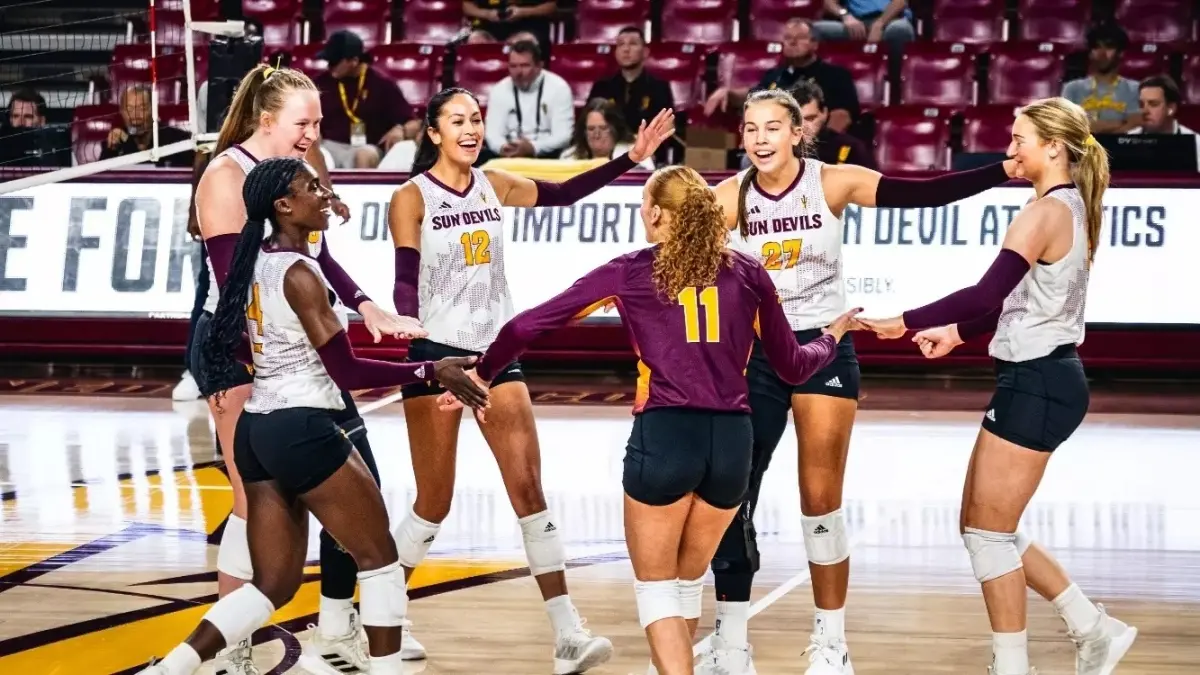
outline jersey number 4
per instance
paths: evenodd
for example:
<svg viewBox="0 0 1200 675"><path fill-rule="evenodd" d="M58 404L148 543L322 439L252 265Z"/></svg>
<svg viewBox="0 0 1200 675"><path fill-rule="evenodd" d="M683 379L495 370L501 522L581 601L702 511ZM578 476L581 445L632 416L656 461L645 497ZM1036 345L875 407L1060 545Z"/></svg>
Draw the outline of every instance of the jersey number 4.
<svg viewBox="0 0 1200 675"><path fill-rule="evenodd" d="M253 283L251 291L251 301L247 307L246 312L246 318L254 323L254 329L251 333L251 345L254 353L263 353L263 313L261 307L259 285L258 283Z"/></svg>
<svg viewBox="0 0 1200 675"><path fill-rule="evenodd" d="M490 235L485 229L472 232L465 232L461 235L460 240L464 250L466 266L472 266L490 263Z"/></svg>
<svg viewBox="0 0 1200 675"><path fill-rule="evenodd" d="M769 241L763 244L761 254L763 267L768 270L790 269L798 263L803 245L803 239L794 239L781 242L773 242Z"/></svg>
<svg viewBox="0 0 1200 675"><path fill-rule="evenodd" d="M677 296L678 303L683 306L686 340L690 343L701 343L700 308L704 308L704 342L713 343L719 342L720 336L719 301L718 290L714 285L700 289L693 287L684 288Z"/></svg>

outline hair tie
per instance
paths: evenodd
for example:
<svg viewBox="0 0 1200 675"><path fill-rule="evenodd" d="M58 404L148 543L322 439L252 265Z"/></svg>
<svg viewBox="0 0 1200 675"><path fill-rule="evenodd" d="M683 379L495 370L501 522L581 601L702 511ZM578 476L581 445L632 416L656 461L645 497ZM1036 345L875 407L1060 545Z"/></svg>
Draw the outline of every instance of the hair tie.
<svg viewBox="0 0 1200 675"><path fill-rule="evenodd" d="M1085 141L1084 146L1093 146L1097 145L1097 141L1093 135L1089 134Z"/></svg>

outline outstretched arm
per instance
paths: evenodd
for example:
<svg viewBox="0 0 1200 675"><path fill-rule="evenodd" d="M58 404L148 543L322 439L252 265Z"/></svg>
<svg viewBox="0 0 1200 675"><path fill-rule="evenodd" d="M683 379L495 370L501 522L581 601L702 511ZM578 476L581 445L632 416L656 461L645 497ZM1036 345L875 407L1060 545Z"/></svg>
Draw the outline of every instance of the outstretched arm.
<svg viewBox="0 0 1200 675"><path fill-rule="evenodd" d="M323 273L331 286L343 303L361 314L361 305L373 302L331 255L328 237L322 237L321 250L317 259Z"/></svg>
<svg viewBox="0 0 1200 675"><path fill-rule="evenodd" d="M807 381L811 376L831 363L836 355L837 343L841 336L827 333L819 338L802 346L798 344L791 330L774 285L766 271L760 265L754 268L753 282L760 295L758 314L760 336L767 359L782 379L790 384L797 385Z"/></svg>
<svg viewBox="0 0 1200 675"><path fill-rule="evenodd" d="M927 208L944 206L1006 183L1015 171L1012 160L1003 162L971 170L948 173L931 178L902 178L883 175L871 169L850 164L826 165L822 176L831 209L839 213L848 203L866 207L912 208Z"/></svg>

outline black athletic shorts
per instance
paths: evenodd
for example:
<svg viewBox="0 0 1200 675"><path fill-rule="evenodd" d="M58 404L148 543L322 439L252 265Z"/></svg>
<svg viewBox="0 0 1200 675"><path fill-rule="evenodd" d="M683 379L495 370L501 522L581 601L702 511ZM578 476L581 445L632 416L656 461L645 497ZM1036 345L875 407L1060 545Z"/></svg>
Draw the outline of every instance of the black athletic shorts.
<svg viewBox="0 0 1200 675"><path fill-rule="evenodd" d="M411 342L406 360L410 362L435 361L448 357L481 356L481 353L465 350L424 339L418 339ZM435 380L426 382L420 382L402 386L401 390L404 398L413 398L422 396L439 395L446 390ZM524 377L519 362L513 362L498 373L491 383L492 387L509 382L524 382Z"/></svg>
<svg viewBox="0 0 1200 675"><path fill-rule="evenodd" d="M210 333L213 314L206 311L200 314L196 321L192 335L191 343L188 348L189 354L189 370L201 392L207 391L205 376L207 362L204 356L204 344L207 340ZM247 366L236 368L234 373L235 379L230 388L254 383L253 370Z"/></svg>
<svg viewBox="0 0 1200 675"><path fill-rule="evenodd" d="M692 493L714 507L725 509L740 506L748 488L751 465L753 434L749 413L719 412L682 408L655 408L636 415L624 458L623 489L635 501L654 506L667 506Z"/></svg>
<svg viewBox="0 0 1200 675"><path fill-rule="evenodd" d="M1074 345L1062 345L1047 356L1022 362L995 360L997 386L985 413L981 426L991 433L1024 448L1051 452L1070 437L1083 421L1090 403L1089 389L1083 366Z"/></svg>
<svg viewBox="0 0 1200 675"><path fill-rule="evenodd" d="M834 361L830 365L814 374L804 383L793 386L781 380L768 361L760 341L755 340L747 370L748 385L753 392L760 395L764 394L777 396L780 400L789 401L792 394L819 394L841 398L858 400L861 375L851 333L847 332L839 343ZM802 345L814 340L822 335L821 328L794 332L797 342Z"/></svg>
<svg viewBox="0 0 1200 675"><path fill-rule="evenodd" d="M243 483L275 480L283 491L293 498L317 487L335 473L345 462L354 448L346 431L341 428L335 418L339 411L306 407L281 409L267 413L243 412L238 420L235 433L235 461Z"/></svg>

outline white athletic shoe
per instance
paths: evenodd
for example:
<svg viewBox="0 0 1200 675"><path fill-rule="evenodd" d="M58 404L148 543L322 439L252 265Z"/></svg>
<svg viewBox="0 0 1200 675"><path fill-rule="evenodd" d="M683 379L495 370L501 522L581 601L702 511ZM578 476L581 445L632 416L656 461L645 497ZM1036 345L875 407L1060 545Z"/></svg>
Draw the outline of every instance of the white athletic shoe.
<svg viewBox="0 0 1200 675"><path fill-rule="evenodd" d="M317 627L311 624L307 627L312 631L309 640L305 642L298 664L304 670L314 675L343 675L369 671L369 662L362 638L362 631L357 622L357 615L351 617L351 630L344 635L331 638L322 635Z"/></svg>
<svg viewBox="0 0 1200 675"><path fill-rule="evenodd" d="M804 675L854 675L854 670L848 652L848 648L844 640L829 640L813 635L810 639L810 645L804 652L809 658L809 665Z"/></svg>
<svg viewBox="0 0 1200 675"><path fill-rule="evenodd" d="M1087 634L1067 634L1075 644L1077 653L1076 675L1111 675L1119 662L1131 647L1138 633L1137 629L1109 616L1102 604L1097 606L1101 614L1100 620Z"/></svg>
<svg viewBox="0 0 1200 675"><path fill-rule="evenodd" d="M736 648L730 647L718 636L714 635L707 650L700 655L700 663L695 670L696 675L757 675L752 658L752 648L748 645L744 648Z"/></svg>
<svg viewBox="0 0 1200 675"><path fill-rule="evenodd" d="M412 624L411 620L405 619L403 623L403 633L401 647L401 659L405 661L413 661L426 659L427 655L426 649L412 634L411 628Z"/></svg>
<svg viewBox="0 0 1200 675"><path fill-rule="evenodd" d="M261 672L254 663L252 649L249 639L240 642L236 645L219 652L214 659L214 675L261 675Z"/></svg>
<svg viewBox="0 0 1200 675"><path fill-rule="evenodd" d="M610 659L613 651L612 643L606 638L592 635L584 626L585 620L581 619L571 631L558 634L554 654L554 675L574 675L606 662Z"/></svg>
<svg viewBox="0 0 1200 675"><path fill-rule="evenodd" d="M137 672L135 675L170 675L167 670L160 665L157 665L153 659L150 664L145 668Z"/></svg>
<svg viewBox="0 0 1200 675"><path fill-rule="evenodd" d="M988 667L988 675L999 675L995 669L994 665ZM1036 669L1031 667L1026 675L1038 675L1038 671Z"/></svg>
<svg viewBox="0 0 1200 675"><path fill-rule="evenodd" d="M189 371L184 371L180 380L174 388L172 392L172 401L192 401L201 398L201 393L197 384Z"/></svg>

